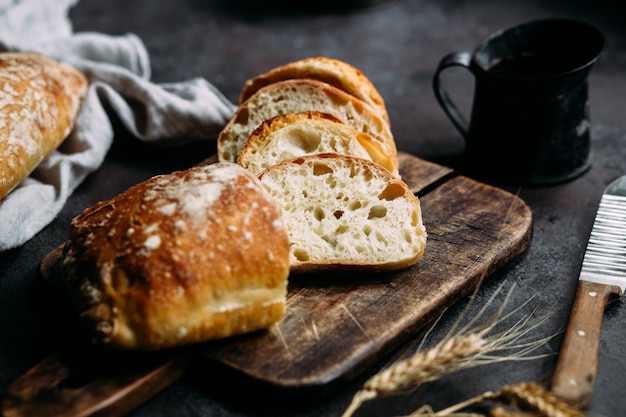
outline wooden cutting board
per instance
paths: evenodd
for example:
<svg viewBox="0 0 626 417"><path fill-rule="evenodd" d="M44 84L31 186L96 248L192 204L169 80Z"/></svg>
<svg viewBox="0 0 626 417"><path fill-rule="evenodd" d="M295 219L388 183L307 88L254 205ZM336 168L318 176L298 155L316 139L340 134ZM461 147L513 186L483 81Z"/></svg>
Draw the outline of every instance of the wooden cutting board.
<svg viewBox="0 0 626 417"><path fill-rule="evenodd" d="M266 333L250 335L216 344L200 354L251 378L282 389L324 388L354 376L433 320L452 304L473 290L481 279L489 275L521 253L530 243L532 231L532 215L528 206L516 196L504 191L461 176L450 176L452 170L403 153L400 158L400 170L403 178L420 198L424 222L428 235L425 255L414 267L398 272L368 276L327 275L291 277L290 282L286 315L278 325Z"/></svg>
<svg viewBox="0 0 626 417"><path fill-rule="evenodd" d="M216 372L283 392L317 391L326 393L359 374L428 324L448 307L475 289L478 283L519 255L529 246L532 234L532 212L520 198L505 191L453 173L451 169L402 153L399 157L401 175L412 191L420 197L424 222L428 235L424 257L413 267L397 272L371 275L325 274L291 276L285 317L270 330L207 343L179 351L160 353L151 363L144 358L139 366L119 366L119 355L111 360L95 360L102 365L93 368L94 357L112 355L99 352L83 353L83 362L74 355L54 356L35 367L11 385L3 402L5 415L24 416L36 411L42 416L42 407L62 411L59 415L122 415L150 397L184 373L193 370L197 381L221 380ZM58 253L53 252L42 262L41 271L44 277L55 276ZM88 377L75 384L62 383L79 372L85 375L85 367L90 369ZM55 394L42 399L41 391Z"/></svg>

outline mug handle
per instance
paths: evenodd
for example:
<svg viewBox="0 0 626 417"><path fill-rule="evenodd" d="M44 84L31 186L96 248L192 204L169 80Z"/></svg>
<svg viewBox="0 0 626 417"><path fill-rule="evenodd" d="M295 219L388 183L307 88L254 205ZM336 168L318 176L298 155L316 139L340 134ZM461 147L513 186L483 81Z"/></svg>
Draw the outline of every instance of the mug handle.
<svg viewBox="0 0 626 417"><path fill-rule="evenodd" d="M436 98L446 114L464 138L467 138L468 132L468 123L451 99L441 84L440 75L447 68L455 66L463 67L471 71L470 65L472 54L468 52L459 52L446 55L440 61L433 79L433 89Z"/></svg>

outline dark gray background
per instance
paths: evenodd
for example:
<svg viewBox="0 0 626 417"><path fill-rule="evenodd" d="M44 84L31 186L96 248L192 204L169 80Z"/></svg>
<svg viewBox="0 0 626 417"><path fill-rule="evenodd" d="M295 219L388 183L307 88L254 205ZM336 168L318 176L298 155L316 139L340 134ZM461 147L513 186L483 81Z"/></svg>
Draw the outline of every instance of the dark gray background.
<svg viewBox="0 0 626 417"><path fill-rule="evenodd" d="M135 33L145 42L151 56L154 82L172 82L204 76L234 102L244 81L277 65L308 56L325 55L342 59L361 69L374 83L386 101L398 148L426 159L454 166L464 142L440 109L432 93L431 80L439 59L449 52L470 50L490 32L540 17L575 17L597 26L606 35L609 47L590 75L593 166L584 176L564 185L533 188L506 188L519 194L534 212L534 236L529 250L490 279L481 289L469 315L473 315L501 283L515 286L512 307L531 297L535 298L517 314L517 319L536 310L537 317L550 317L531 337L536 339L556 333L566 323L583 254L601 192L612 179L626 173L626 8L618 2L577 0L541 1L537 0L417 1L405 0L369 2L341 9L331 7L342 2L312 2L310 6L282 6L292 2L193 0L81 0L71 14L77 31L90 30L112 34ZM143 146L120 129L105 165L79 188L55 221L23 247L0 254L0 393L11 381L48 354L50 349L30 294L38 261L65 239L71 218L95 202L115 195L141 180L195 163L214 152L214 142L166 152ZM240 416L257 415L340 416L365 378L389 361L406 354L417 345L418 335L414 341L333 395L284 410L262 408L260 403L245 404L246 392L240 392L234 402L219 393L199 387L198 382L183 378L131 414L135 416ZM392 416L408 414L426 402L438 409L486 391L521 381L545 381L550 377L562 338L556 337L539 352L552 355L529 362L508 362L462 372L411 393L366 404L357 416ZM622 301L610 305L603 324L597 381L590 408L594 414L610 417L626 416L626 310ZM473 81L466 72L451 70L446 84L462 108L469 106ZM447 312L430 338L439 340L463 311L465 300ZM268 404L285 404L283 397L266 394ZM205 375L208 380L221 380L222 374Z"/></svg>

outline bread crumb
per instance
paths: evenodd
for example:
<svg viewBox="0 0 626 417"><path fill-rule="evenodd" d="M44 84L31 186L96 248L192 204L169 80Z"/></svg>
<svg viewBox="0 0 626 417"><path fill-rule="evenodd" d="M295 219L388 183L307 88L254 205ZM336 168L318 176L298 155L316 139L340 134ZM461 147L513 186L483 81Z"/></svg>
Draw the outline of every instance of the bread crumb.
<svg viewBox="0 0 626 417"><path fill-rule="evenodd" d="M188 329L185 327L180 327L178 330L177 335L176 335L178 339L185 337L188 333Z"/></svg>
<svg viewBox="0 0 626 417"><path fill-rule="evenodd" d="M180 219L178 219L174 224L175 229L180 232L183 232L187 230L187 225L184 220Z"/></svg>
<svg viewBox="0 0 626 417"><path fill-rule="evenodd" d="M151 236L144 242L143 247L149 251L151 251L157 249L161 244L161 239L158 235L155 235Z"/></svg>
<svg viewBox="0 0 626 417"><path fill-rule="evenodd" d="M175 213L176 209L176 203L169 203L158 207L158 211L163 214L167 216L171 216Z"/></svg>
<svg viewBox="0 0 626 417"><path fill-rule="evenodd" d="M283 230L285 226L284 221L283 223L282 219L275 219L272 223L273 228L277 231Z"/></svg>
<svg viewBox="0 0 626 417"><path fill-rule="evenodd" d="M85 281L80 288L80 292L83 298L89 305L99 303L101 300L101 294L99 290L88 281Z"/></svg>
<svg viewBox="0 0 626 417"><path fill-rule="evenodd" d="M154 224L149 225L144 231L145 234L149 234L155 232L158 228L158 224L156 223L152 223Z"/></svg>

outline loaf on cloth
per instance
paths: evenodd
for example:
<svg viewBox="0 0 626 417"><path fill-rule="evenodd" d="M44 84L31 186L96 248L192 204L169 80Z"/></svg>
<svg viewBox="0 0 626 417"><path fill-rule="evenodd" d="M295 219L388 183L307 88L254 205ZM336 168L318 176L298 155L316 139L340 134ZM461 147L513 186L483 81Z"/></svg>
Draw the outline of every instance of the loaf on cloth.
<svg viewBox="0 0 626 417"><path fill-rule="evenodd" d="M32 172L42 161L61 145L72 129L88 87L88 82L81 72L66 64L58 62L38 53L12 53L6 52L0 54L0 200L4 197Z"/></svg>

